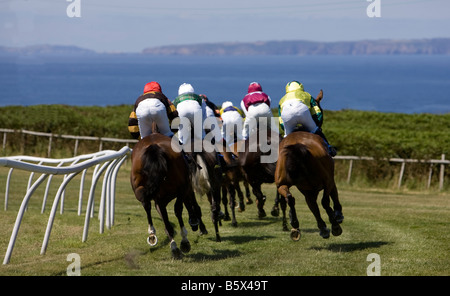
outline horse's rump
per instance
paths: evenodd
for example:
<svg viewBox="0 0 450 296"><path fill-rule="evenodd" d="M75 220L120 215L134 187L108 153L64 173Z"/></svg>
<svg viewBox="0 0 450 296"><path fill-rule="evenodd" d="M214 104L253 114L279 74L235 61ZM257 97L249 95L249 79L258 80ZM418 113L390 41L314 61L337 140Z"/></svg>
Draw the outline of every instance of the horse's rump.
<svg viewBox="0 0 450 296"><path fill-rule="evenodd" d="M310 168L311 162L311 155L306 145L299 143L288 145L283 147L283 152L285 156L285 169L288 176L294 183L300 178L305 179L307 182L311 176L312 177L313 172Z"/></svg>

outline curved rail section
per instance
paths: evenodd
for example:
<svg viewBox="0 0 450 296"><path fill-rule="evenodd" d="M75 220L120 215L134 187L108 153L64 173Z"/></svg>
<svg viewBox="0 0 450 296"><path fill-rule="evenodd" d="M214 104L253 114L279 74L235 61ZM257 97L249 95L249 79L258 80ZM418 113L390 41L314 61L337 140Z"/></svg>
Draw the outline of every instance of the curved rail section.
<svg viewBox="0 0 450 296"><path fill-rule="evenodd" d="M0 166L8 167L10 168L7 179L5 197L5 211L8 207L9 187L12 173L14 169L26 170L31 172L28 183L28 188L19 210L4 259L3 264L8 264L10 260L20 226L29 201L35 190L47 179L47 183L42 206L41 213L44 212L47 199L49 186L53 175L64 175L64 178L54 198L42 246L41 250L41 254L45 254L58 205L60 203L60 212L63 213L64 203L64 191L68 183L77 175L82 171L78 208L78 215L81 215L82 194L84 185L85 176L87 169L95 166L89 193L82 239L83 242L87 240L90 219L93 215L95 188L102 174L104 174L100 204L99 208L100 234L104 232L105 216L106 211L106 225L109 230L114 223L115 188L118 171L132 149L126 146L118 151L106 150L95 153L77 156L72 158L60 159L41 158L28 156L22 156L4 157L0 158ZM42 175L31 185L34 173L41 173Z"/></svg>

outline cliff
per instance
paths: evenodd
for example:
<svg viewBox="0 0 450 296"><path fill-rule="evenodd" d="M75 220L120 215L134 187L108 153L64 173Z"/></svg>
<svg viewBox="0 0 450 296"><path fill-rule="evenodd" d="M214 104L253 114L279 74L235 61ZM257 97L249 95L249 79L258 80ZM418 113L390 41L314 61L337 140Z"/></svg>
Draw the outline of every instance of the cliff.
<svg viewBox="0 0 450 296"><path fill-rule="evenodd" d="M210 43L183 45L153 47L145 48L142 52L143 54L160 55L266 55L384 55L407 54L441 54L446 55L450 54L450 38L440 38L438 39L404 40L373 40L353 41L331 42L295 41L278 41L256 42L243 43L239 42L231 43Z"/></svg>

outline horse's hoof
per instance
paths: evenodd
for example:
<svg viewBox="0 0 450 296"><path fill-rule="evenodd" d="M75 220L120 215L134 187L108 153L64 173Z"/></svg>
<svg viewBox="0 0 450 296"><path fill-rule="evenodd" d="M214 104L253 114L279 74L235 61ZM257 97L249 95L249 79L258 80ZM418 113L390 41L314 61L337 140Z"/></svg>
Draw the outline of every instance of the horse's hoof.
<svg viewBox="0 0 450 296"><path fill-rule="evenodd" d="M239 206L238 211L240 212L244 212L245 210L245 204L241 202L239 202Z"/></svg>
<svg viewBox="0 0 450 296"><path fill-rule="evenodd" d="M289 231L287 224L287 223L284 222L282 227L282 231Z"/></svg>
<svg viewBox="0 0 450 296"><path fill-rule="evenodd" d="M264 209L260 210L258 212L258 218L261 218L259 219L266 217L267 216L266 213Z"/></svg>
<svg viewBox="0 0 450 296"><path fill-rule="evenodd" d="M278 217L279 215L279 208L275 206L274 206L271 211L271 215L274 217Z"/></svg>
<svg viewBox="0 0 450 296"><path fill-rule="evenodd" d="M293 241L299 241L301 238L301 233L299 229L294 229L296 228L292 229L291 230L290 236Z"/></svg>
<svg viewBox="0 0 450 296"><path fill-rule="evenodd" d="M341 235L343 231L339 224L335 225L333 225L332 228L332 234L333 236L337 236Z"/></svg>
<svg viewBox="0 0 450 296"><path fill-rule="evenodd" d="M219 234L217 234L216 237L216 242L221 242L221 238Z"/></svg>
<svg viewBox="0 0 450 296"><path fill-rule="evenodd" d="M217 218L219 222L225 218L225 212L224 214L221 210L217 215Z"/></svg>
<svg viewBox="0 0 450 296"><path fill-rule="evenodd" d="M343 222L344 218L343 214L341 214L343 213L339 211L335 211L335 219L337 223L341 224Z"/></svg>
<svg viewBox="0 0 450 296"><path fill-rule="evenodd" d="M174 248L176 249L172 249L172 256L173 258L178 260L183 258L183 255L180 249L178 248Z"/></svg>
<svg viewBox="0 0 450 296"><path fill-rule="evenodd" d="M251 198L247 198L246 200L246 204L249 205L253 204L253 200Z"/></svg>
<svg viewBox="0 0 450 296"><path fill-rule="evenodd" d="M150 234L148 238L147 239L147 243L151 246L153 247L154 246L158 243L158 240L156 235L154 234Z"/></svg>
<svg viewBox="0 0 450 296"><path fill-rule="evenodd" d="M323 228L325 229L320 229L320 236L325 239L328 239L330 236L330 230L327 228Z"/></svg>
<svg viewBox="0 0 450 296"><path fill-rule="evenodd" d="M191 248L191 243L190 245L189 241L181 241L180 246L181 251L182 253L186 253L190 252Z"/></svg>
<svg viewBox="0 0 450 296"><path fill-rule="evenodd" d="M200 225L200 235L207 235L208 233L208 232L205 226L204 225Z"/></svg>
<svg viewBox="0 0 450 296"><path fill-rule="evenodd" d="M231 216L230 218L229 214L225 214L225 217L222 219L225 221L231 221Z"/></svg>
<svg viewBox="0 0 450 296"><path fill-rule="evenodd" d="M198 220L189 219L189 223L191 227L192 231L194 231L194 232L198 230L199 222Z"/></svg>
<svg viewBox="0 0 450 296"><path fill-rule="evenodd" d="M238 225L237 221L233 221L231 224L232 227L237 227Z"/></svg>

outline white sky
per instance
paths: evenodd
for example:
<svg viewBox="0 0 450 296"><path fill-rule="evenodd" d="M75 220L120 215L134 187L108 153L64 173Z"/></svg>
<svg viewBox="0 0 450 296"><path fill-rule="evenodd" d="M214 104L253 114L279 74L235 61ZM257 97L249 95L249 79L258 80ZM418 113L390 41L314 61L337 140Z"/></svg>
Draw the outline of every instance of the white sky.
<svg viewBox="0 0 450 296"><path fill-rule="evenodd" d="M66 15L66 8L72 3L67 0L0 0L0 46L22 46L38 44L67 45L74 45L102 52L115 52L119 51L140 52L143 48L164 45L202 43L227 41L234 42L281 40L303 40L326 41L375 39L389 38L396 39L413 39L441 37L450 37L450 0L380 0L381 18L369 18L365 12L370 2L363 0L317 0L313 1L295 0L229 0L225 1L207 0L80 0L81 18L71 18Z"/></svg>

